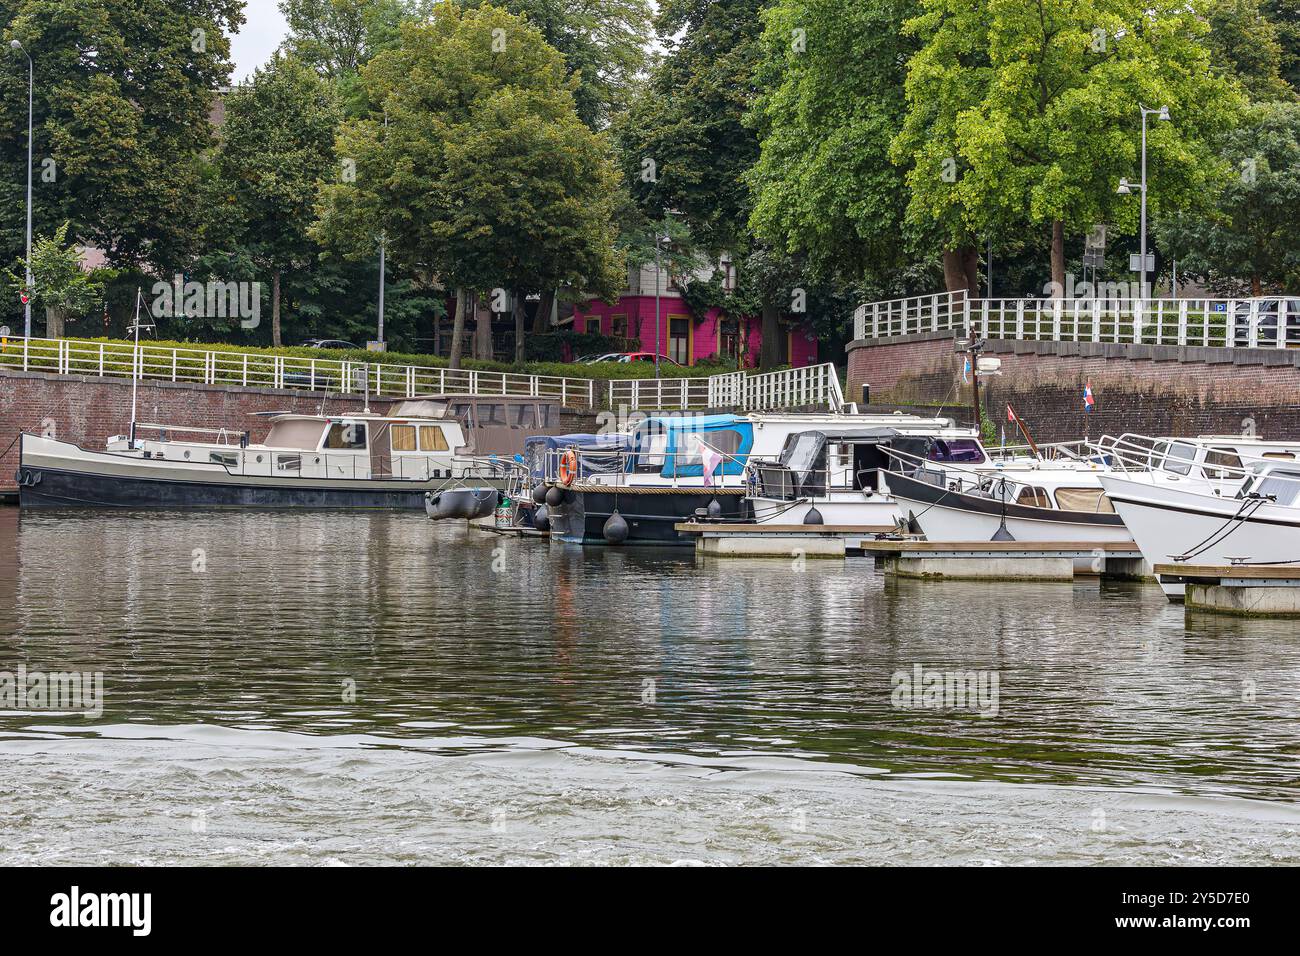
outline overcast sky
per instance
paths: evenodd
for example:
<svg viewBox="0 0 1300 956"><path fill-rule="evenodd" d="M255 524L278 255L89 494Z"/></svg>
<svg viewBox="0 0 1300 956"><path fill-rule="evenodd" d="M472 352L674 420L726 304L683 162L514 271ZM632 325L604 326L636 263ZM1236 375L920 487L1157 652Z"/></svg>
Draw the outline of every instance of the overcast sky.
<svg viewBox="0 0 1300 956"><path fill-rule="evenodd" d="M265 63L284 38L286 30L286 24L279 10L277 0L247 0L245 11L246 22L239 33L231 37L232 57L235 67L232 79L237 83L249 76L255 68Z"/></svg>

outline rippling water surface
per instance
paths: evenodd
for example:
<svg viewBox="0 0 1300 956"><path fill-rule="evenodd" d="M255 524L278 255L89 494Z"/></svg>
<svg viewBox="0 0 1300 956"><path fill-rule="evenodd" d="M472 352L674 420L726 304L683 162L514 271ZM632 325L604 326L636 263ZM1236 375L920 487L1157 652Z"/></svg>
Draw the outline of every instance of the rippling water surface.
<svg viewBox="0 0 1300 956"><path fill-rule="evenodd" d="M102 717L0 709L0 863L307 862L504 862L1297 863L1300 853L1300 631L1294 623L1186 616L1152 585L912 583L883 578L870 561L703 561L686 551L582 548L511 539L410 514L26 514L0 509L0 670L100 670L105 684ZM894 707L892 676L916 667L997 675L997 713Z"/></svg>

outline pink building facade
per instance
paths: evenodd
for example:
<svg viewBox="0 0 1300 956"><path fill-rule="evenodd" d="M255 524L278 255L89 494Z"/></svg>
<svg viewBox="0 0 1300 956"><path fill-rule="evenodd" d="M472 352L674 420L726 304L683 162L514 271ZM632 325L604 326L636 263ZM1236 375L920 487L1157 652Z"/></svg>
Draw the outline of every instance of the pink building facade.
<svg viewBox="0 0 1300 956"><path fill-rule="evenodd" d="M659 298L658 339L656 335L656 297L652 294L625 294L612 304L595 301L573 308L573 330L639 339L641 351L656 352L656 341L661 354L683 365L693 365L701 360L723 357L733 361L739 358L741 367L756 367L762 341L761 319L757 316L729 320L715 306L700 321L695 318L679 295L669 292ZM808 328L782 322L781 353L785 363L795 367L817 364L817 341Z"/></svg>

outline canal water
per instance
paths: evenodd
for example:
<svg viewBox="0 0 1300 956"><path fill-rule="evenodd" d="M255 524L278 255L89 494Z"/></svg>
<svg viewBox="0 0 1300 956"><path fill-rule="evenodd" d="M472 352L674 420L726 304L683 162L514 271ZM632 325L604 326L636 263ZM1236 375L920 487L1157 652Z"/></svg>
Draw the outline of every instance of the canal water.
<svg viewBox="0 0 1300 956"><path fill-rule="evenodd" d="M1296 864L1300 858L1300 636L1294 623L1187 616L1152 585L911 583L884 578L868 559L703 561L687 551L568 547L498 536L410 514L0 513L0 673L92 672L102 678L101 710L53 710L11 697L0 714L0 863L533 863ZM970 679L964 702L948 677Z"/></svg>

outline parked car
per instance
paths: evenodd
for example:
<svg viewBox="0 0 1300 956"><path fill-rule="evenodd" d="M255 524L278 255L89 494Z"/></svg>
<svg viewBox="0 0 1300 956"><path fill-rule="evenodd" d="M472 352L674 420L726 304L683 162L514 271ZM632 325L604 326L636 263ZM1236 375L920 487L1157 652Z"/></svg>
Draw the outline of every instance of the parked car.
<svg viewBox="0 0 1300 956"><path fill-rule="evenodd" d="M302 342L302 347L310 348L325 349L361 350L362 347L350 342L344 340L328 339L313 339Z"/></svg>
<svg viewBox="0 0 1300 956"><path fill-rule="evenodd" d="M1285 348L1300 348L1300 299L1290 298L1273 298L1258 301L1256 307L1257 332L1256 337L1256 347L1273 348L1278 347L1278 316L1280 308L1285 310ZM1234 343L1236 347L1249 347L1251 302L1237 302L1234 314Z"/></svg>
<svg viewBox="0 0 1300 956"><path fill-rule="evenodd" d="M654 353L646 352L624 352L620 353L610 353L591 360L591 364L598 362L618 362L622 363L639 362L652 362L656 359ZM659 359L660 363L681 367L679 363L666 356L660 355Z"/></svg>

